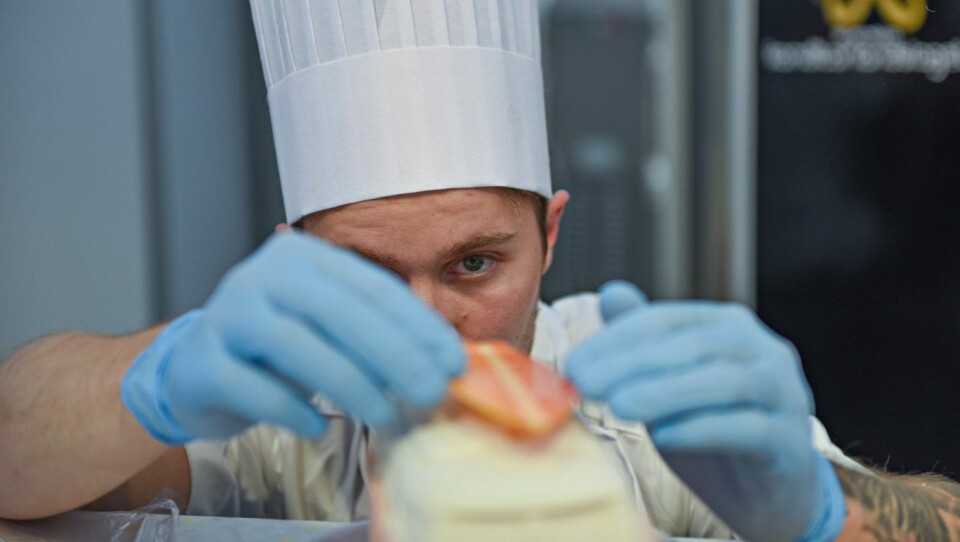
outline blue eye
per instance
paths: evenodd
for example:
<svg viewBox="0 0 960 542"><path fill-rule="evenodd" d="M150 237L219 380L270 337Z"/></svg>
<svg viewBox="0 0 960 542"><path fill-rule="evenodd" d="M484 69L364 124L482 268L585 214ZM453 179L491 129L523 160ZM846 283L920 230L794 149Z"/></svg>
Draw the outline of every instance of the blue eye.
<svg viewBox="0 0 960 542"><path fill-rule="evenodd" d="M491 264L490 259L486 257L477 255L464 257L458 264L458 270L467 274L478 274L487 270Z"/></svg>

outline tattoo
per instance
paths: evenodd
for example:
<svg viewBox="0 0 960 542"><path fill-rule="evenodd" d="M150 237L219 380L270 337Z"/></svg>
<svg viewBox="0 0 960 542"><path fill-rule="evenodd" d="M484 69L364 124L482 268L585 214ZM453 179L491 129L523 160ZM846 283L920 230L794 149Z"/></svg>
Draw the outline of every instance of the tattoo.
<svg viewBox="0 0 960 542"><path fill-rule="evenodd" d="M913 476L899 476L880 473L874 476L835 466L848 506L848 516L844 532L840 539L849 540L903 541L960 542L960 486L944 478L929 475Z"/></svg>

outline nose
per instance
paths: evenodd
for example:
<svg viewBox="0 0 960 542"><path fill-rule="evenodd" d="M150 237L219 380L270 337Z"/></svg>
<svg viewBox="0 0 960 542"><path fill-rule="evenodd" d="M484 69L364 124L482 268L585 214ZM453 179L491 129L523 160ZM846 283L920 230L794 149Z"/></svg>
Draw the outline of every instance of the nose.
<svg viewBox="0 0 960 542"><path fill-rule="evenodd" d="M413 277L408 279L409 285L419 298L443 316L446 321L460 331L460 319L457 311L456 304L451 294L444 284L428 277Z"/></svg>

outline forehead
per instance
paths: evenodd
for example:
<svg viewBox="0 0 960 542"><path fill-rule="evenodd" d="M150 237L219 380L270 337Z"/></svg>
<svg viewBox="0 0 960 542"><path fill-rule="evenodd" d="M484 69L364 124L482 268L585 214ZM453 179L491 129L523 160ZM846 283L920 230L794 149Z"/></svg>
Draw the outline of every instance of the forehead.
<svg viewBox="0 0 960 542"><path fill-rule="evenodd" d="M425 248L444 245L478 236L500 233L519 233L535 225L535 216L529 205L520 205L503 190L494 188L443 190L383 198L356 203L310 215L304 219L304 230L340 245L363 247L371 246L379 249L402 246L406 249L417 247Z"/></svg>
<svg viewBox="0 0 960 542"><path fill-rule="evenodd" d="M375 199L351 204L309 215L304 220L304 229L325 237L332 234L344 234L354 230L366 233L385 228L428 227L437 222L458 222L468 226L477 221L486 222L497 220L515 220L521 217L519 206L501 190L489 188L457 189L425 192Z"/></svg>

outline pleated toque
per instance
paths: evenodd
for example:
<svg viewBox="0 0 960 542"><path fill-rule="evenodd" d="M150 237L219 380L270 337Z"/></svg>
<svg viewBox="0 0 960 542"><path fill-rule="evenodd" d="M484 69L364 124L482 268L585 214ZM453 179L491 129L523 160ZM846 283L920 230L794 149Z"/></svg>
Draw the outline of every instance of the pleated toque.
<svg viewBox="0 0 960 542"><path fill-rule="evenodd" d="M250 0L266 83L287 219L291 224L314 212L364 200L439 189L499 186L528 190L549 197L551 193L540 50L539 23L536 0Z"/></svg>

